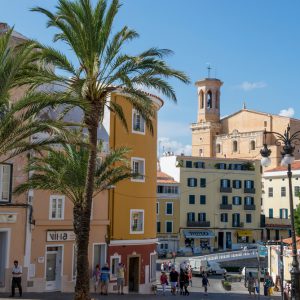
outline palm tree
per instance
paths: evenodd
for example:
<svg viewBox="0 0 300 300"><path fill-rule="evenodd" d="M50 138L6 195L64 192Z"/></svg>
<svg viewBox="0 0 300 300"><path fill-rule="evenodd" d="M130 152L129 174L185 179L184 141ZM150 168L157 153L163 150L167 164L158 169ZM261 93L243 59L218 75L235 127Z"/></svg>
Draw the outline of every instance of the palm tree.
<svg viewBox="0 0 300 300"><path fill-rule="evenodd" d="M0 35L0 163L23 152L32 149L48 145L50 143L56 143L66 139L66 125L75 125L65 123L51 119L41 119L36 115L44 108L40 105L36 106L32 104L35 100L37 103L42 96L41 92L32 91L28 93L24 92L18 103L14 104L10 101L11 95L17 88L22 87L23 76L27 76L25 70L30 67L34 50L34 46L32 43L13 45L12 40L13 27L4 34ZM40 133L48 133L43 137L39 136L35 141L32 137ZM26 103L30 98L31 109L24 109Z"/></svg>
<svg viewBox="0 0 300 300"><path fill-rule="evenodd" d="M93 194L97 147L97 131L103 120L105 107L116 113L127 129L126 122L121 105L108 99L110 94L116 92L122 92L125 97L143 117L149 130L153 132L152 121L156 111L148 93L141 92L140 88L153 89L176 102L176 96L174 88L166 81L171 78L175 78L185 83L189 82L188 77L183 73L168 66L163 59L172 52L167 49L152 48L134 56L125 53L124 48L126 43L138 37L137 33L125 26L118 31L113 30L114 21L120 7L119 0L111 0L109 6L107 0L100 0L93 6L90 0L58 0L55 13L40 7L34 7L33 11L40 12L48 18L47 26L56 28L57 32L54 37L54 42L63 41L73 53L77 61L73 64L67 56L54 48L35 43L35 47L39 49L34 59L40 63L32 64L31 70L27 70L27 74L22 83L31 85L33 89L45 84L54 84L60 87L56 93L56 105L64 105L64 112L69 110L78 105L83 111L83 123L87 128L90 147L85 189L84 194L85 200L82 205L77 207L78 211L74 210L75 224L74 230L77 237L77 249L82 253L77 265L78 270L75 291L75 299L89 299L89 278L87 269L88 261L88 248L91 206ZM39 105L43 106L48 100L45 94ZM51 68L45 66L51 65L61 72L56 72ZM69 98L69 104L65 105L65 100ZM51 101L51 105L55 105L55 101ZM30 108L30 102L25 104ZM70 98L74 100L72 105Z"/></svg>

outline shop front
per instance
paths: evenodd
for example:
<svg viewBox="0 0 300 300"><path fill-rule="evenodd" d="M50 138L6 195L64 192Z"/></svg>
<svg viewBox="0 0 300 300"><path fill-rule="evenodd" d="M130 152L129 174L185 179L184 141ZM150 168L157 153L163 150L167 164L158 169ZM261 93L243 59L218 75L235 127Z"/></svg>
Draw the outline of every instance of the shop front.
<svg viewBox="0 0 300 300"><path fill-rule="evenodd" d="M214 246L213 241L215 237L214 233L212 231L208 230L183 230L184 242L185 247L187 248L191 248L191 252L193 253L212 252Z"/></svg>

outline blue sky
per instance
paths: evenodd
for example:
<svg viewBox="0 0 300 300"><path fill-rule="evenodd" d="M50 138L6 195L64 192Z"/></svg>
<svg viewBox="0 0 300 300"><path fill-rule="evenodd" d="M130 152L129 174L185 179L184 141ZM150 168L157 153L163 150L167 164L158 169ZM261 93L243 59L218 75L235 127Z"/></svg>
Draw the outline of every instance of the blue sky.
<svg viewBox="0 0 300 300"><path fill-rule="evenodd" d="M170 48L175 54L167 60L173 67L182 70L191 78L192 84L186 85L172 81L178 97L178 105L166 100L159 114L159 137L166 150L180 152L184 150L187 155L190 150L191 138L189 124L196 121L196 109L197 97L194 82L207 76L207 62L213 67L211 74L224 82L221 93L221 115L225 116L242 108L242 103L246 102L247 108L277 114L281 112L300 118L300 113L298 108L300 81L300 23L299 19L300 1L256 0L125 0L115 23L116 30L125 24L134 29L140 34L140 38L127 47L130 53L137 53L150 47ZM51 45L53 30L45 28L45 18L37 13L29 12L29 8L38 5L52 9L57 1L27 0L7 0L2 3L0 14L0 21L15 25L15 29L28 37L37 39ZM64 50L63 45L56 45Z"/></svg>

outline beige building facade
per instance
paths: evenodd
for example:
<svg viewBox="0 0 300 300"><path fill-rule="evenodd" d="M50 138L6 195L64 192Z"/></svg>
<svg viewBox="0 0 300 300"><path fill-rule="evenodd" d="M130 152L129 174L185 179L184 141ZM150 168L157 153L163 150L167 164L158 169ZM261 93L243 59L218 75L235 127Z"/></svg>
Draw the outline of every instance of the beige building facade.
<svg viewBox="0 0 300 300"><path fill-rule="evenodd" d="M190 156L164 156L160 158L161 170L171 176L180 183L180 247L190 247L193 253L197 253L210 252L216 249L222 250L239 248L245 245L253 243L261 239L261 192L260 161L256 160L252 161L239 159L209 158Z"/></svg>
<svg viewBox="0 0 300 300"><path fill-rule="evenodd" d="M156 205L157 227L157 231L158 245L157 250L159 255L172 255L173 252L177 253L179 246L179 238L180 216L180 196L179 183L175 181L172 177L158 170L157 175L157 200Z"/></svg>
<svg viewBox="0 0 300 300"><path fill-rule="evenodd" d="M291 133L300 130L300 120L287 117L249 110L245 107L241 110L226 117L220 118L220 106L222 103L220 96L221 94L220 89L223 83L219 79L207 78L196 82L198 101L197 107L198 109L197 122L191 125L192 135L192 156L226 158L249 159L260 159L260 150L264 145L263 134L265 130L270 131L275 131L283 134L286 129L288 124L291 126ZM270 145L272 163L270 169L280 165L280 161L282 146L275 146L275 135L270 135L267 139L267 144ZM296 144L295 155L296 159L300 158L299 150L300 146Z"/></svg>

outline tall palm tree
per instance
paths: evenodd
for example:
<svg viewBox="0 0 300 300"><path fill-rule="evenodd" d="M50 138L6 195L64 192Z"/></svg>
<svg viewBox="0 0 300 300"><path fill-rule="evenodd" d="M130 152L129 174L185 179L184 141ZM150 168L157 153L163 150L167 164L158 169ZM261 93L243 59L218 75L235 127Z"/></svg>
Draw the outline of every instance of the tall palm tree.
<svg viewBox="0 0 300 300"><path fill-rule="evenodd" d="M77 237L77 247L82 250L83 254L77 264L78 272L75 290L75 299L89 299L89 276L87 268L88 262L88 248L91 206L94 186L93 186L96 165L97 131L103 121L105 107L116 113L127 129L127 125L121 105L108 99L111 93L121 91L127 99L143 117L149 130L153 132L152 121L156 111L148 93L141 92L140 88L153 89L176 102L176 96L174 88L166 81L171 78L175 78L185 83L190 81L184 73L174 69L167 65L164 58L172 52L166 49L151 48L137 55L126 54L124 47L126 43L138 37L137 33L125 26L116 32L113 27L120 5L118 0L98 0L94 7L91 0L58 0L54 13L39 6L32 10L43 14L48 18L47 26L56 28L57 33L54 37L54 42L60 41L66 44L73 53L76 59L74 63L64 54L54 48L35 43L37 49L35 60L40 63L33 64L31 70L27 70L27 74L22 83L30 84L33 89L47 83L54 83L61 88L56 94L56 105L64 104L66 99L73 99L78 102L72 105L71 101L63 107L67 111L78 105L83 111L83 123L87 128L90 147L85 189L85 200L74 214L77 219L74 230ZM33 104L43 106L48 100L46 95L39 104ZM54 67L61 72L56 72L45 65ZM29 103L25 104L30 107Z"/></svg>
<svg viewBox="0 0 300 300"><path fill-rule="evenodd" d="M26 76L25 68L30 68L34 51L34 45L31 43L16 45L12 44L12 38L13 28L0 36L0 163L27 150L48 145L50 143L56 143L62 140L63 134L66 133L65 127L66 123L59 122L53 119L42 119L37 116L39 112L43 109L40 105L36 106L32 105L34 101L38 102L43 93L33 91L26 93L25 91L17 104L13 104L10 99L16 88L22 87L23 76ZM30 109L24 109L25 103L30 99L31 106ZM42 137L40 134L38 139L33 140L32 137L40 133L48 133Z"/></svg>

